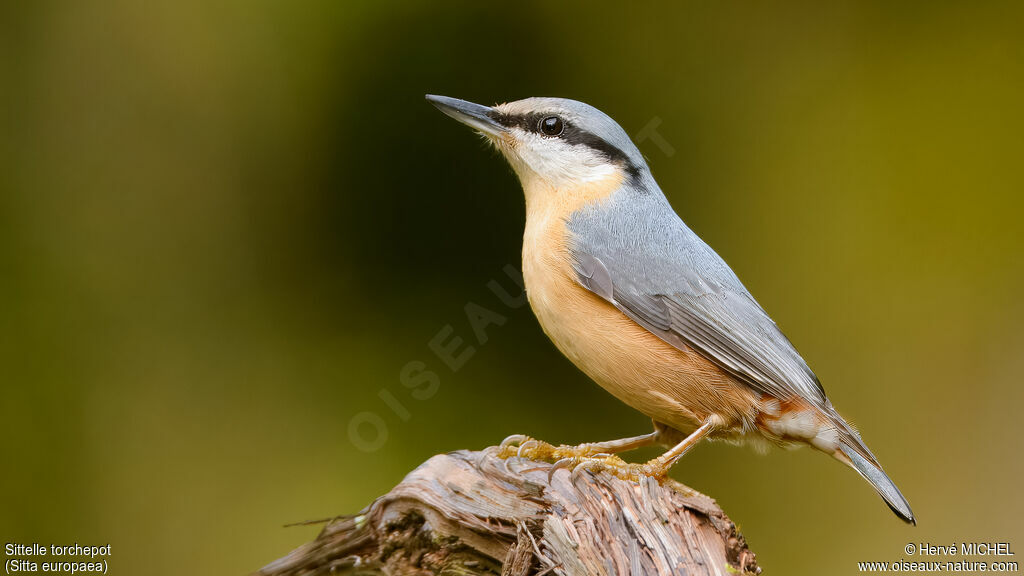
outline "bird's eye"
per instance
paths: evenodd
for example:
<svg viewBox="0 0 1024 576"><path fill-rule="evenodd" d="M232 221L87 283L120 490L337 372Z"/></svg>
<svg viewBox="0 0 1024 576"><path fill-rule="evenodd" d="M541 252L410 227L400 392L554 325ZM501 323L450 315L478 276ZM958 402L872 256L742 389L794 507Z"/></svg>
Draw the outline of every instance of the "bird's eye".
<svg viewBox="0 0 1024 576"><path fill-rule="evenodd" d="M561 134L564 128L562 120L557 116L549 116L544 118L540 122L540 131L546 135L553 136Z"/></svg>

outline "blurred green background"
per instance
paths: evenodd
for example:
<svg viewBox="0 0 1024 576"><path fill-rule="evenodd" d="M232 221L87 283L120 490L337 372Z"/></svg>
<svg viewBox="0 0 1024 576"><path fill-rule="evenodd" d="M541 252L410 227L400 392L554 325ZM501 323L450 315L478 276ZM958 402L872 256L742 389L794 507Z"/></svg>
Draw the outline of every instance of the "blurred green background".
<svg viewBox="0 0 1024 576"><path fill-rule="evenodd" d="M1024 186L1024 5L1014 2L677 3L672 6L520 3L186 2L9 2L0 6L0 363L2 440L0 539L19 542L112 544L115 574L243 574L315 536L318 527L282 528L285 523L355 512L433 453L490 445L517 431L560 442L596 441L646 432L650 423L591 383L549 344L528 309L503 309L485 285L518 261L524 214L519 184L496 152L422 100L426 92L490 103L546 94L580 99L605 110L634 135L655 118L674 155L647 141L639 144L676 211L726 259L807 358L841 412L853 421L915 508L921 526L904 527L855 473L810 450L756 453L727 445L702 445L673 471L676 477L714 496L740 524L763 566L773 574L855 573L857 560L898 560L906 542L1008 541L1022 549L1024 441L1018 408L1024 401L1024 317L1021 215ZM476 302L508 316L463 368L454 373L429 351L427 342L445 326L472 343L465 303ZM419 401L398 381L401 368L417 359L439 374L435 396ZM358 449L348 427L359 413L375 414L388 435L374 452Z"/></svg>

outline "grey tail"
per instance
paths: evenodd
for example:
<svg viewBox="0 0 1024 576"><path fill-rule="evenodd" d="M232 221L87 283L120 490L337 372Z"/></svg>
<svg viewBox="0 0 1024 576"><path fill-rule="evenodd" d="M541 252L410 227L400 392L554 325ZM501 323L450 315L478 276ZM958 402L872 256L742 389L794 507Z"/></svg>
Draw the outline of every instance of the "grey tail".
<svg viewBox="0 0 1024 576"><path fill-rule="evenodd" d="M889 507L896 515L909 524L916 525L916 520L908 502L860 440L856 433L850 430L851 439L842 434L839 444L841 452L846 456L850 465L873 486ZM857 448L862 448L867 457Z"/></svg>

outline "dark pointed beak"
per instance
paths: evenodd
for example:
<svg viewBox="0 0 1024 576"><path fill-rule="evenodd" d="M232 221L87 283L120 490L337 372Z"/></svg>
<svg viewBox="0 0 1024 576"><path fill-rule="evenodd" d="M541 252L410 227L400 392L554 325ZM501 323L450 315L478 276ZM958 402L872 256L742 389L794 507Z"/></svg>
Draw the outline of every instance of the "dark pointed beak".
<svg viewBox="0 0 1024 576"><path fill-rule="evenodd" d="M434 95L426 95L426 99L445 114L462 123L488 136L499 136L507 132L507 128L494 119L498 115L497 111L493 108L450 97Z"/></svg>

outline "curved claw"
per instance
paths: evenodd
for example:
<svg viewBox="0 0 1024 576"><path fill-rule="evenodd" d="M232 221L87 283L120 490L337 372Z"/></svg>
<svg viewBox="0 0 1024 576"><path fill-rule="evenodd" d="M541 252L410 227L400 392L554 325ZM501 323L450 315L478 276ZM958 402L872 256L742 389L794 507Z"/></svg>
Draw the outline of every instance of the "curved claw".
<svg viewBox="0 0 1024 576"><path fill-rule="evenodd" d="M534 440L530 437L522 434L514 434L507 437L500 443L499 448L506 448L514 444L518 444L520 445L525 442Z"/></svg>
<svg viewBox="0 0 1024 576"><path fill-rule="evenodd" d="M587 458L589 459L584 459L574 467L571 474L574 479L578 478L578 475L583 471L589 471L596 474L604 470L608 469L608 465L601 461Z"/></svg>
<svg viewBox="0 0 1024 576"><path fill-rule="evenodd" d="M567 468L571 470L574 470L578 464L578 458L574 457L569 457L560 459L553 463L548 472L548 483L550 484L554 474L558 469Z"/></svg>
<svg viewBox="0 0 1024 576"><path fill-rule="evenodd" d="M510 476L514 475L514 473L510 470L509 465L509 460L511 459L506 458L502 458L502 467L505 473Z"/></svg>
<svg viewBox="0 0 1024 576"><path fill-rule="evenodd" d="M521 458L523 457L523 451L529 449L534 446L540 446L540 442L536 440L532 439L528 439L519 444L516 455Z"/></svg>

